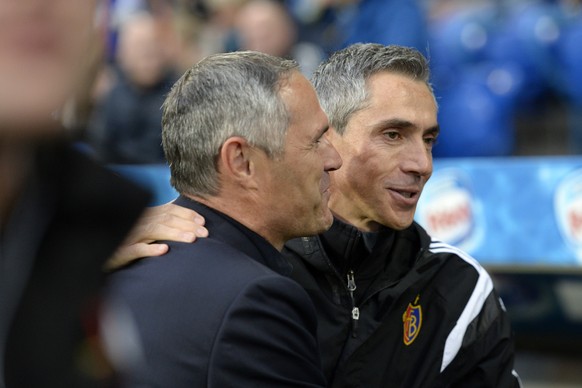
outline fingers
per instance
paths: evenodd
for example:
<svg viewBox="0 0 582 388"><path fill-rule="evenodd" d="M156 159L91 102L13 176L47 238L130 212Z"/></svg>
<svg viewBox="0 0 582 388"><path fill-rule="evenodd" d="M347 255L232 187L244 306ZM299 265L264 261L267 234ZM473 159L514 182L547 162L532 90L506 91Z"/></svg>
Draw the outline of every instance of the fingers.
<svg viewBox="0 0 582 388"><path fill-rule="evenodd" d="M186 223L181 223L179 227L174 224L169 225L162 223L153 222L144 224L140 223L135 226L128 236L124 245L131 245L141 243L145 243L147 244L156 241L162 241L193 242L198 237L207 237L201 233L197 234L189 230L196 228Z"/></svg>
<svg viewBox="0 0 582 388"><path fill-rule="evenodd" d="M123 244L108 261L105 266L105 270L114 270L126 265L139 258L151 256L160 256L167 252L168 246L164 244L150 244L156 241L171 241L191 243L199 237L203 238L208 236L208 230L204 227L205 219L194 211L174 204L169 203L158 207L147 208L127 237Z"/></svg>
<svg viewBox="0 0 582 388"><path fill-rule="evenodd" d="M183 242L192 242L198 237L208 237L208 232L204 225L205 219L192 210L172 204L166 204L164 205L147 209L137 223L127 238L125 245L140 243L147 243L162 240L167 240Z"/></svg>
<svg viewBox="0 0 582 388"><path fill-rule="evenodd" d="M162 205L146 209L146 210L143 216L145 218L160 216L160 215L183 220L194 221L196 224L201 226L204 225L204 218L196 212L190 209L170 203Z"/></svg>
<svg viewBox="0 0 582 388"><path fill-rule="evenodd" d="M193 234L196 237L208 237L208 232L204 225L205 220L195 212L191 211L192 214L187 214L190 217L184 217L185 214L163 213L164 214L153 215L142 219L145 224L144 226L150 225L150 230L152 233L156 230L155 225L177 230L176 233L180 232ZM156 235L152 236L155 240L159 240L163 239Z"/></svg>
<svg viewBox="0 0 582 388"><path fill-rule="evenodd" d="M104 271L114 271L139 259L145 257L156 256L160 256L168 252L168 245L164 244L155 244L137 243L130 245L123 245L116 251L112 257L107 260L104 266Z"/></svg>

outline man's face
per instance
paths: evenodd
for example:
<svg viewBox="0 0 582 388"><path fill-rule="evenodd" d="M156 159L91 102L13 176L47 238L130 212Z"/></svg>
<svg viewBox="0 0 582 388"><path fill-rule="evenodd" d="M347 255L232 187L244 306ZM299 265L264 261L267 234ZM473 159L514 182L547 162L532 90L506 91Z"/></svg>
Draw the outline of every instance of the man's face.
<svg viewBox="0 0 582 388"><path fill-rule="evenodd" d="M242 8L237 15L236 26L241 40L241 44L244 49L258 51L281 57L287 56L293 45L295 37L295 32L294 27L282 4L271 3L262 1L251 1Z"/></svg>
<svg viewBox="0 0 582 388"><path fill-rule="evenodd" d="M119 60L127 76L133 81L136 86L146 88L154 86L163 78L166 65L166 61L162 38L153 18L149 16L141 16L128 22L129 24L121 32L119 46Z"/></svg>
<svg viewBox="0 0 582 388"><path fill-rule="evenodd" d="M52 124L51 113L59 109L72 94L86 68L90 52L89 48L95 27L94 19L97 0L0 0L0 125L2 129L0 136L7 136L8 127L17 130L10 135L24 136L34 127L45 127Z"/></svg>
<svg viewBox="0 0 582 388"><path fill-rule="evenodd" d="M333 133L332 141L343 159L343 168L332 174L333 194L330 203L331 210L342 219L363 230L370 231L377 230L380 224L398 230L406 228L412 223L418 200L425 184L432 173L432 147L438 133L437 110L434 98L425 83L413 80L405 76L386 72L373 75L368 81L369 101L365 108L353 114L348 123L343 136Z"/></svg>
<svg viewBox="0 0 582 388"><path fill-rule="evenodd" d="M269 181L264 186L268 188L266 205L270 207L273 220L270 224L279 229L278 233L288 239L301 236L312 235L325 231L331 225L333 218L328 206L330 182L329 171L337 169L341 166L341 160L336 150L330 143L326 134L328 127L327 117L321 108L315 92L309 81L298 72L294 72L280 92L291 118L285 140L284 154L275 160L268 160Z"/></svg>

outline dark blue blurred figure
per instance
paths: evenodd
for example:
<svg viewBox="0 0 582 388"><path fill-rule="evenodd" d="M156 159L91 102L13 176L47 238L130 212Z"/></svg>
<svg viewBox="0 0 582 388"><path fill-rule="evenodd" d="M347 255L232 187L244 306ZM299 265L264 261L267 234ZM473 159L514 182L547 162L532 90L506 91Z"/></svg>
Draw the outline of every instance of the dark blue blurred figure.
<svg viewBox="0 0 582 388"><path fill-rule="evenodd" d="M564 84L564 91L570 103L569 121L570 135L570 150L575 153L582 153L582 51L581 47L582 37L582 14L579 13L576 17L571 20L565 28L563 36L560 43L559 52L560 60L566 81Z"/></svg>
<svg viewBox="0 0 582 388"><path fill-rule="evenodd" d="M542 1L489 4L484 6L468 6L438 19L431 25L431 41L430 50L434 84L441 103L439 117L443 131L439 146L435 148L434 155L438 157L465 156L507 156L515 153L516 145L514 117L520 112L527 112L527 116L538 115L554 91L559 93L564 83L564 75L559 66L557 51L563 26L563 18L558 5Z"/></svg>
<svg viewBox="0 0 582 388"><path fill-rule="evenodd" d="M165 97L176 78L168 66L168 62L155 21L150 15L143 13L134 16L121 27L119 36L117 81L111 90L97 106L90 130L89 138L99 160L105 163L127 164L164 163L165 161L161 145L161 106Z"/></svg>
<svg viewBox="0 0 582 388"><path fill-rule="evenodd" d="M426 56L428 41L427 23L424 12L418 2L413 0L362 0L360 1L352 1L354 10L346 8L344 12L348 13L345 18L345 28L346 38L343 43L344 47L357 42L365 42L378 43L386 45L394 44L416 48ZM344 21L341 17L340 24Z"/></svg>
<svg viewBox="0 0 582 388"><path fill-rule="evenodd" d="M557 54L558 44L560 40L564 21L559 5L541 1L521 2L509 7L504 7L499 10L499 20L491 34L491 38L487 48L487 59L497 63L510 63L521 68L524 75L523 86L518 97L521 106L530 105L549 91L560 89L563 82L563 74L559 68Z"/></svg>
<svg viewBox="0 0 582 388"><path fill-rule="evenodd" d="M432 150L435 157L500 156L512 154L514 145L514 133L512 123L512 112L513 102L522 78L519 70L513 67L508 67L489 61L487 56L497 18L496 8L489 6L473 6L460 9L437 19L431 24L430 51L434 85L439 105L439 122L443 130L439 138L439 145Z"/></svg>
<svg viewBox="0 0 582 388"><path fill-rule="evenodd" d="M309 0L287 0L286 2L292 13L302 26L303 38L319 44L328 54L351 44L359 42L370 43L393 44L414 47L426 55L428 42L427 22L424 10L415 0L333 0L329 2Z"/></svg>
<svg viewBox="0 0 582 388"><path fill-rule="evenodd" d="M439 91L439 122L442 129L438 145L432 152L435 157L507 156L513 152L515 144L515 134L513 126L513 118L515 85L512 74L509 69L501 67L484 65L464 72L457 77L455 86Z"/></svg>

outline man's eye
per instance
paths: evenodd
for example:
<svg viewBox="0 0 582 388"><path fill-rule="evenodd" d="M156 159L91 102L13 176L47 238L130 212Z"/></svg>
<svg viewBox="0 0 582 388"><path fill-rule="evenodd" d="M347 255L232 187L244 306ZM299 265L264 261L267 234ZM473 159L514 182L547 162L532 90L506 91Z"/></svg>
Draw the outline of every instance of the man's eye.
<svg viewBox="0 0 582 388"><path fill-rule="evenodd" d="M433 147L438 143L438 141L437 137L429 137L425 138L425 143L430 146Z"/></svg>
<svg viewBox="0 0 582 388"><path fill-rule="evenodd" d="M389 139L392 140L396 140L398 139L400 135L399 132L395 131L387 131L389 132L385 132L384 135L385 136Z"/></svg>

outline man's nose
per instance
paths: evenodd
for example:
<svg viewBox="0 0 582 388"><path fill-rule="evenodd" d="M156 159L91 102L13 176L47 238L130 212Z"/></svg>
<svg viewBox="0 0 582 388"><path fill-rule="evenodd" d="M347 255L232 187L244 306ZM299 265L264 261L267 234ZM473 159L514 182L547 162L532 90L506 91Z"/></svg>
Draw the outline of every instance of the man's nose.
<svg viewBox="0 0 582 388"><path fill-rule="evenodd" d="M325 171L332 171L336 170L340 168L343 162L338 152L331 142L325 136L322 140L324 148L324 167Z"/></svg>

